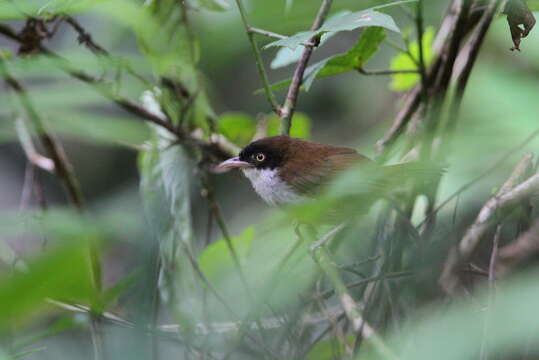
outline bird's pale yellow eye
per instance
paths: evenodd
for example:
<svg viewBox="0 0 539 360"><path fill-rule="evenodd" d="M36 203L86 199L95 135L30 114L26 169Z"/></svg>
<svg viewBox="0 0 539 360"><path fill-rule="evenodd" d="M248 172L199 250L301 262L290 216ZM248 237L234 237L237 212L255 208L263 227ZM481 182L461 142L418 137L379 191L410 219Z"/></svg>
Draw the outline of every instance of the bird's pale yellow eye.
<svg viewBox="0 0 539 360"><path fill-rule="evenodd" d="M259 162L263 162L265 160L266 156L262 153L258 153L255 158L257 158L255 159Z"/></svg>

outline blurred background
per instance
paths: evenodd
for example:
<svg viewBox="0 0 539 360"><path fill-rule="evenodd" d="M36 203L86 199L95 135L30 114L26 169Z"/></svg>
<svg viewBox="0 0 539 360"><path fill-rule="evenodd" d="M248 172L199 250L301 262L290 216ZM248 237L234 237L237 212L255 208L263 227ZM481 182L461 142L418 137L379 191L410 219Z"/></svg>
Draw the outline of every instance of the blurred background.
<svg viewBox="0 0 539 360"><path fill-rule="evenodd" d="M104 321L105 353L109 358L153 358L157 345L160 358L213 358L210 352L198 351L209 343L233 358L264 358L243 348L237 353L226 347L236 341L233 335L197 338L196 323L231 319L203 285L167 277L166 270L177 256L175 249L158 261L154 226L148 218L165 216L146 203L140 172L145 160L138 154L153 142L154 128L109 100L118 95L140 105L142 94L160 84L160 49L174 50L174 39L169 37L170 23L144 26L145 16L135 16L134 10L144 7L141 1L96 2L94 7L72 1L4 1L0 8L0 20L17 34L23 34L30 18L47 20L40 44L106 85L109 96L68 74L59 60L22 51L19 43L0 31L0 54L7 69L1 71L21 82L45 126L63 146L80 184L86 214L82 219L72 212L62 186L55 175L28 164L16 123L26 116L18 95L3 82L0 99L0 233L5 295L0 295L0 307L8 308L0 316L9 326L2 327L4 359L16 359L18 355L33 359L94 358L89 332L91 313L48 304L45 310L22 304L19 313L15 302L44 295L34 291L40 280L47 284L47 277L16 280L16 268L25 273L26 259L36 259L51 276L77 271L77 257L64 264L60 251L42 259L44 249L71 242L70 255L98 237L104 289L113 290L102 308L135 323L189 324L190 328L179 342L174 334L161 337L155 345L142 326L124 327ZM539 31L533 31L521 44L522 51L509 51L513 45L505 15L495 17L480 52L467 87L446 170L437 196L439 203L505 157L505 161L441 210L435 239L441 247L426 250L416 266L431 264L437 275L448 247L460 239L486 201L502 184L526 152L538 152L538 138L521 145L538 127ZM208 190L213 194L229 233L238 241L240 255L251 252L246 264L256 264L283 253L293 237L293 229L271 229L281 214L261 201L241 173L204 174L195 165L178 168L169 168L188 183L189 196L181 198L192 224L180 238L189 238L189 245L219 292L231 302L236 313L249 303L222 240L223 235L212 212ZM189 80L204 89L205 99L218 125L222 118L242 118L252 127L261 116L268 116L272 110L263 94L254 94L262 86L248 39L235 4L232 0L186 1L191 34L196 40L193 51L198 54L197 73ZM401 105L405 89L398 89L396 76L366 76L354 71L316 80L308 91L301 91L297 109L303 119L302 133L312 141L353 148L374 159L376 143L391 125ZM311 0L245 1L252 26L288 36L309 28L321 4ZM292 261L300 267L291 271L291 282L280 287L276 299L276 315L283 309L297 315L303 300L298 294L310 288L315 271L307 255ZM410 308L439 298L435 274L418 276L402 293ZM311 64L352 47L362 30L340 32L315 51ZM411 43L416 40L412 3L384 8ZM385 42L364 67L368 70L389 70L400 52ZM352 263L368 258L366 240L356 239L338 248L340 263ZM450 1L425 1L424 6L425 27L436 33ZM295 67L270 68L280 47L261 50L271 84L290 77ZM110 56L97 55L81 42L81 33L60 18L65 10ZM335 0L331 12L363 10L387 1ZM376 217L382 206L378 204L356 231L366 238L376 233ZM250 281L263 283L269 268L246 265ZM161 306L155 321L145 309L156 303L152 290L157 282ZM421 199L410 220L415 226L425 219ZM178 294L162 285L168 281L189 282ZM314 359L342 358L323 349L309 354ZM185 253L178 277L193 273ZM390 42L406 48L401 35L387 30ZM73 276L63 282L59 277L59 288L85 282ZM244 238L256 238L256 246L241 248ZM168 306L179 294L186 296L180 306ZM407 309L395 317L404 323L412 313ZM58 301L70 300L70 291L58 292ZM503 230L507 240L515 234L511 224ZM488 249L478 261L488 267ZM255 37L261 47L273 39ZM304 337L312 340L320 334L315 330ZM155 274L157 263L164 267L165 273ZM227 263L212 268L216 257ZM286 93L285 88L275 93L282 101ZM217 242L212 254L202 250ZM468 309L457 314L465 320ZM204 161L195 155L190 162ZM48 261L59 268L48 269ZM293 296L284 290L294 288ZM327 306L338 306L336 299Z"/></svg>

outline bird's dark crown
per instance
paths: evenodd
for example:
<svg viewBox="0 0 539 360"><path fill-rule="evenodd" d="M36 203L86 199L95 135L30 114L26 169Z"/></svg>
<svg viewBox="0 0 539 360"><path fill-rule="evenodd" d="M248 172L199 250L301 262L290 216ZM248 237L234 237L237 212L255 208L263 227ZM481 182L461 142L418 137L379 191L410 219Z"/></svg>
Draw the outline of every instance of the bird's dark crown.
<svg viewBox="0 0 539 360"><path fill-rule="evenodd" d="M240 152L239 157L241 161L247 162L259 169L274 169L282 166L286 159L286 154L290 140L289 136L271 136L253 142L248 145Z"/></svg>

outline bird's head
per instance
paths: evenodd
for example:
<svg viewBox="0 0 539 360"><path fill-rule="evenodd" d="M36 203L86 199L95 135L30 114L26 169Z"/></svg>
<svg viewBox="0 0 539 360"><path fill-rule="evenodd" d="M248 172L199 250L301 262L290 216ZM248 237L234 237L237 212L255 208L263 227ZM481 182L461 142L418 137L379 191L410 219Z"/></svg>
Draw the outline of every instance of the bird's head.
<svg viewBox="0 0 539 360"><path fill-rule="evenodd" d="M219 169L231 169L236 168L241 169L274 170L284 167L289 157L289 152L290 144L293 139L287 136L271 136L253 142L248 145L240 152L238 156L227 160L218 165Z"/></svg>

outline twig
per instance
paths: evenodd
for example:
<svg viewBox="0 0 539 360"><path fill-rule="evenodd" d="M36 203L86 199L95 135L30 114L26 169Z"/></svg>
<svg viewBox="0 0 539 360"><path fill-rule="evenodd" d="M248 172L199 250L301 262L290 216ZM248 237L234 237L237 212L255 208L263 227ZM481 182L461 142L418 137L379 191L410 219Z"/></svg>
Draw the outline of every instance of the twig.
<svg viewBox="0 0 539 360"><path fill-rule="evenodd" d="M295 108L301 85L303 81L303 76L314 49L315 44L317 45L320 39L317 34L308 41L313 45L306 45L295 71L283 106L280 111L281 127L281 134L287 135L290 133L291 121ZM322 4L311 28L311 31L316 31L321 27L327 16L332 4L332 0L322 0Z"/></svg>
<svg viewBox="0 0 539 360"><path fill-rule="evenodd" d="M172 125L167 119L156 115L148 111L143 107L136 103L126 98L114 93L109 87L100 80L89 75L84 72L73 67L68 60L58 55L41 45L39 45L39 50L44 54L49 56L56 61L59 68L74 78L94 87L100 94L107 98L126 111L144 120L154 124L167 130L185 144L199 147L201 149L215 155L218 159L224 159L232 155L228 149L219 148L220 142L210 143L193 137ZM19 36L9 27L0 23L0 34L20 43L24 43L24 39Z"/></svg>
<svg viewBox="0 0 539 360"><path fill-rule="evenodd" d="M421 78L421 92L423 100L423 111L428 111L428 85L426 63L425 63L423 42L424 32L423 5L423 0L418 0L416 4L416 31L418 40L419 58L419 71Z"/></svg>
<svg viewBox="0 0 539 360"><path fill-rule="evenodd" d="M323 244L331 239L338 231L340 225L321 238L317 247L315 242L310 249L313 258L333 286L347 317L352 325L354 331L358 332L365 326L364 319L358 306L350 294L339 273L338 268L331 259L331 257L327 249ZM373 330L370 337L371 343L379 353L387 359L397 359L396 355L387 346L379 336Z"/></svg>
<svg viewBox="0 0 539 360"><path fill-rule="evenodd" d="M266 72L258 44L254 38L255 33L252 29L248 21L246 11L242 0L236 0L237 7L238 7L245 30L248 38L251 45L257 66L258 71L262 81L267 99L271 106L274 112L279 115L281 111L280 107L276 100L274 95L271 89L270 83Z"/></svg>
<svg viewBox="0 0 539 360"><path fill-rule="evenodd" d="M418 230L425 224L428 219L428 217L439 212L443 208L454 199L489 175L495 171L504 163L515 154L520 151L536 137L539 135L539 129L537 129L529 136L525 140L509 151L505 154L486 170L482 173L468 182L469 183L464 184L448 197L434 209L429 214L417 227Z"/></svg>
<svg viewBox="0 0 539 360"><path fill-rule="evenodd" d="M502 276L509 272L516 264L523 262L532 257L539 252L539 217L529 229L512 242L500 248L498 252L497 261L495 272L496 276Z"/></svg>
<svg viewBox="0 0 539 360"><path fill-rule="evenodd" d="M491 254L489 264L489 276L488 274L489 286L494 289L496 278L496 273L495 271L498 257L499 245L499 241L500 239L502 226L499 224L496 229L495 235L494 235Z"/></svg>
<svg viewBox="0 0 539 360"><path fill-rule="evenodd" d="M401 108L397 114L391 126L385 134L376 144L376 150L378 154L383 155L387 147L393 143L401 134L419 107L422 94L422 84L418 84L405 95ZM466 6L469 1L458 0L454 0L449 7L447 12L443 19L435 40L433 48L435 53L441 53L442 49L447 46L453 41L453 44L457 44L455 35L455 31L461 28L460 25L466 23L467 17ZM439 72L444 68L443 65L447 62L440 56L437 57L427 74L427 86L429 87L434 83Z"/></svg>
<svg viewBox="0 0 539 360"><path fill-rule="evenodd" d="M76 19L71 16L66 16L64 19L68 24L72 26L74 30L79 34L78 39L79 43L83 44L91 51L95 54L100 55L108 55L107 51L99 45L93 41L92 37L80 24Z"/></svg>
<svg viewBox="0 0 539 360"><path fill-rule="evenodd" d="M479 213L475 221L468 229L457 247L452 248L446 261L439 282L443 289L449 294L455 294L459 287L460 283L457 272L459 265L470 257L484 234L490 227L499 212L511 207L517 202L527 197L535 191L539 190L539 175L534 176L517 186L516 185L526 170L533 157L531 154L527 154L524 158L517 166L511 175L494 197L491 198L483 207Z"/></svg>
<svg viewBox="0 0 539 360"><path fill-rule="evenodd" d="M21 146L28 160L31 164L48 172L53 173L55 172L55 164L53 160L38 153L34 145L28 130L22 118L18 118L15 122L17 132Z"/></svg>
<svg viewBox="0 0 539 360"><path fill-rule="evenodd" d="M286 36L273 32L249 26L249 31L253 33L271 38L277 39L281 40L287 38Z"/></svg>

